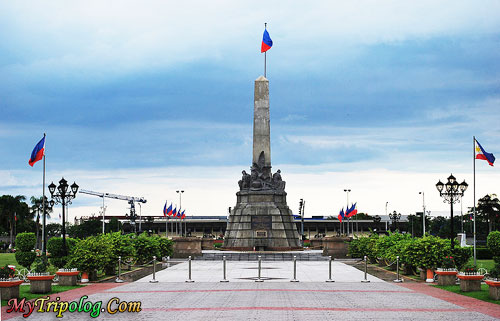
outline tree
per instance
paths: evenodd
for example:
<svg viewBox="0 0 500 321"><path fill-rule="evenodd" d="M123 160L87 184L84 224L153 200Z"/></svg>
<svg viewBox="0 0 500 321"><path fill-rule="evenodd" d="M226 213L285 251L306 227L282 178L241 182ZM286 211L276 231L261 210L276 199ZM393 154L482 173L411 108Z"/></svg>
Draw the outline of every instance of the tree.
<svg viewBox="0 0 500 321"><path fill-rule="evenodd" d="M36 236L37 242L35 247L40 248L41 240L40 242L41 237L41 233L38 232L41 230L40 223L40 219L44 220L43 219L43 196L37 198L37 197L32 196L30 199L31 205L30 210L34 217L36 214ZM45 197L45 208L46 218L50 218L49 212L50 213L52 213L53 209L49 206L47 197Z"/></svg>
<svg viewBox="0 0 500 321"><path fill-rule="evenodd" d="M476 211L476 218L486 223L488 228L488 232L492 232L493 230L497 230L500 225L500 200L498 199L496 194L489 194L479 199L477 204Z"/></svg>
<svg viewBox="0 0 500 321"><path fill-rule="evenodd" d="M10 236L10 244L13 244L14 236L17 231L22 232L27 231L29 232L35 225L29 222L33 219L33 217L29 210L28 204L25 203L25 196L19 195L15 196L9 195L4 195L0 197L0 232L9 232Z"/></svg>
<svg viewBox="0 0 500 321"><path fill-rule="evenodd" d="M47 224L46 227L47 239L51 237L57 236L61 236L62 230L62 225L58 223L49 223L51 224Z"/></svg>

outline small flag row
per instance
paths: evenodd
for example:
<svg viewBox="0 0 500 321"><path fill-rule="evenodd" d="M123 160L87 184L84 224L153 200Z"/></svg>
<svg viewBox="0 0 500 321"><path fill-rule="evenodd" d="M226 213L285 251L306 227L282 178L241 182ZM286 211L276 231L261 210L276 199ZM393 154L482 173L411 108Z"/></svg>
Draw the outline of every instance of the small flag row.
<svg viewBox="0 0 500 321"><path fill-rule="evenodd" d="M167 207L168 202L166 200L163 211L163 215L168 217L184 219L186 217L185 212L183 209L181 213L181 209L177 210L176 205L174 208L172 203Z"/></svg>

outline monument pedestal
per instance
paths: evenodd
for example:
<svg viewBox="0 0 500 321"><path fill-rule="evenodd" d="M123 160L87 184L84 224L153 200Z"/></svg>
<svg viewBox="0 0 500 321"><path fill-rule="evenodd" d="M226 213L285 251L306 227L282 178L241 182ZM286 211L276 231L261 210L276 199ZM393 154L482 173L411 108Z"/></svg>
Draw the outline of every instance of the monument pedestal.
<svg viewBox="0 0 500 321"><path fill-rule="evenodd" d="M292 213L286 203L286 192L282 191L266 190L255 191L250 190L237 192L237 205L232 209L227 228L224 243L224 248L236 250L279 251L301 249L298 233L294 222Z"/></svg>

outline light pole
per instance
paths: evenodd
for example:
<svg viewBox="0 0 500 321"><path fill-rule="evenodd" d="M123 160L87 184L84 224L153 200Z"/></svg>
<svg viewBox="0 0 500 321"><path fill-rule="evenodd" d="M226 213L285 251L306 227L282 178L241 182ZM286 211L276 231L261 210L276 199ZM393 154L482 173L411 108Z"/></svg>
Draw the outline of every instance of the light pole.
<svg viewBox="0 0 500 321"><path fill-rule="evenodd" d="M386 201L385 208L385 214L387 218L388 212L387 214L388 208L388 201ZM386 232L387 230L387 220L386 222Z"/></svg>
<svg viewBox="0 0 500 321"><path fill-rule="evenodd" d="M423 208L423 232L422 237L425 236L426 230L426 226L425 215L426 211L425 202L424 191L418 193L421 194L422 194Z"/></svg>
<svg viewBox="0 0 500 321"><path fill-rule="evenodd" d="M393 213L389 213L389 217L392 221L394 226L395 226L395 230L399 229L398 228L398 221L400 220L401 216L401 214L396 212L394 209Z"/></svg>
<svg viewBox="0 0 500 321"><path fill-rule="evenodd" d="M302 199L300 199L299 206L299 214L301 217L301 243L303 247L304 245L304 213L305 201Z"/></svg>
<svg viewBox="0 0 500 321"><path fill-rule="evenodd" d="M348 189L344 189L344 192L348 193L347 194L346 212L349 207L349 192L352 190ZM350 220L348 217L347 222L347 236L349 236L349 220Z"/></svg>
<svg viewBox="0 0 500 321"><path fill-rule="evenodd" d="M139 205L140 209L139 227L139 233L142 233L142 206L140 202L136 203Z"/></svg>
<svg viewBox="0 0 500 321"><path fill-rule="evenodd" d="M184 190L178 190L175 192L179 194L179 210L182 209L182 193L184 193ZM179 218L180 229L181 237L184 234L182 228L182 222Z"/></svg>
<svg viewBox="0 0 500 321"><path fill-rule="evenodd" d="M448 182L444 185L440 180L436 183L436 187L440 194L440 196L444 198L443 202L451 204L450 205L451 229L450 235L451 249L454 250L454 233L453 210L453 204L459 202L464 193L467 189L468 185L465 180L460 184L457 182L455 177L452 174L447 178Z"/></svg>
<svg viewBox="0 0 500 321"><path fill-rule="evenodd" d="M63 247L63 255L66 256L67 254L66 238L65 221L65 210L67 204L71 204L71 200L75 198L79 187L75 181L70 187L66 181L63 177L59 182L59 184L57 187L58 192L55 194L56 186L53 182L48 186L51 195L52 201L55 200L55 203L58 203L62 205L62 225ZM68 187L71 189L68 192Z"/></svg>

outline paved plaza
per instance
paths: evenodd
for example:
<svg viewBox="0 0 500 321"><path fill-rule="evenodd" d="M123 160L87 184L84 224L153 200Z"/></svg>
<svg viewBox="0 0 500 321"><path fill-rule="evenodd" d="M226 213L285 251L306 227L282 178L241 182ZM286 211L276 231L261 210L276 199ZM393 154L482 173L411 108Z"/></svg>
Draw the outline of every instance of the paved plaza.
<svg viewBox="0 0 500 321"><path fill-rule="evenodd" d="M497 320L500 316L500 306L441 290L422 283L397 284L383 281L372 276L368 276L369 283L362 283L363 272L340 262L333 262L332 268L334 283L324 282L328 277L328 261L315 262L311 261L297 262L297 283L290 282L293 276L293 262L262 262L262 277L264 282L254 282L257 275L257 262L227 262L227 283L222 283L222 262L194 260L192 264L192 283L186 283L188 262L183 262L156 273L157 283L150 283L151 275L132 283L120 284L113 283L95 284L61 294L61 300L76 300L86 294L91 302L103 301L103 308L111 298L115 297L122 301L142 301L142 311L137 313L129 312L110 314L102 312L97 319L132 320L441 320ZM70 313L66 312L62 320L92 320L88 312ZM34 313L27 319L40 320L55 320L55 313ZM20 315L6 314L4 307L1 319L22 320Z"/></svg>

